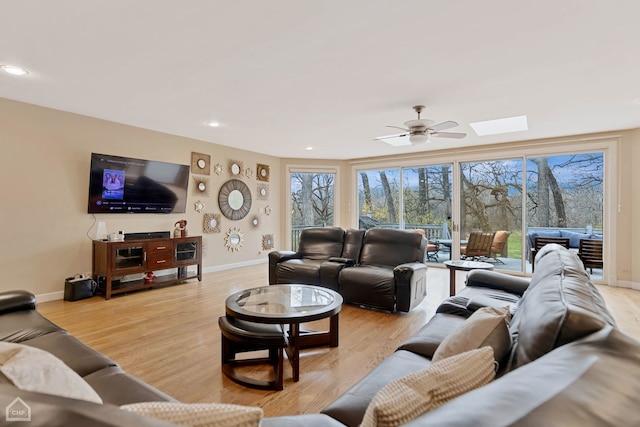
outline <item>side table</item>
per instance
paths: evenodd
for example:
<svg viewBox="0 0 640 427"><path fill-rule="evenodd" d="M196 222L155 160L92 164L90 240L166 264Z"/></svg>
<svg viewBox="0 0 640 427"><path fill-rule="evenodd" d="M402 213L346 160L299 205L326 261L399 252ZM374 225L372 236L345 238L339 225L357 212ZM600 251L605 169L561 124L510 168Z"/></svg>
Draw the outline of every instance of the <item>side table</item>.
<svg viewBox="0 0 640 427"><path fill-rule="evenodd" d="M491 263L484 262L457 260L452 261L450 260L443 263L449 270L450 274L450 296L454 296L456 292L456 270L465 271L469 271L475 269L480 269L493 270L494 267Z"/></svg>

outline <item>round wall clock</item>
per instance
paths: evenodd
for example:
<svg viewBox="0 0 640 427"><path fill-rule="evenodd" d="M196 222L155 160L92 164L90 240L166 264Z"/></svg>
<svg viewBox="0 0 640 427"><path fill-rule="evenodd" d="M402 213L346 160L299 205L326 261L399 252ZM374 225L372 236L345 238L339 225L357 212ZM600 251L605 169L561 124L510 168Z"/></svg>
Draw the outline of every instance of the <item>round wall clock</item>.
<svg viewBox="0 0 640 427"><path fill-rule="evenodd" d="M242 181L235 179L231 179L223 184L219 192L218 201L221 212L227 218L233 220L239 220L243 218L249 213L252 202L251 193L247 185Z"/></svg>

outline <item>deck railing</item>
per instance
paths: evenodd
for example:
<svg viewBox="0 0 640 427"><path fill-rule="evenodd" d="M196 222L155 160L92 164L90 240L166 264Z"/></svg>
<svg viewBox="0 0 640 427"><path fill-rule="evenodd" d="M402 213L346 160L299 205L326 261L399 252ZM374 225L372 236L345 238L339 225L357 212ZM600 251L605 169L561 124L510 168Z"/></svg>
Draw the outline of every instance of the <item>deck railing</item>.
<svg viewBox="0 0 640 427"><path fill-rule="evenodd" d="M425 231L425 236L430 240L447 239L451 238L447 222L442 224L405 224L404 228L408 230L415 229L421 229ZM291 250L297 251L298 246L302 229L318 227L314 225L308 226L294 226L291 230ZM398 229L400 224L379 224L378 228L391 228Z"/></svg>

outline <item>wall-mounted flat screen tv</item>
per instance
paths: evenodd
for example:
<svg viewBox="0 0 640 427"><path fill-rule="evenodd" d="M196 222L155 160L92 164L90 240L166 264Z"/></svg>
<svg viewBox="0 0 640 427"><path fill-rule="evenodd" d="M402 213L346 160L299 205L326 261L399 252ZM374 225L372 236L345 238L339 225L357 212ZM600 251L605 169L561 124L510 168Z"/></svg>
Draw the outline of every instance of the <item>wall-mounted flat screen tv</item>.
<svg viewBox="0 0 640 427"><path fill-rule="evenodd" d="M186 165L101 154L92 153L91 158L88 209L88 213L186 213L187 192L190 168Z"/></svg>

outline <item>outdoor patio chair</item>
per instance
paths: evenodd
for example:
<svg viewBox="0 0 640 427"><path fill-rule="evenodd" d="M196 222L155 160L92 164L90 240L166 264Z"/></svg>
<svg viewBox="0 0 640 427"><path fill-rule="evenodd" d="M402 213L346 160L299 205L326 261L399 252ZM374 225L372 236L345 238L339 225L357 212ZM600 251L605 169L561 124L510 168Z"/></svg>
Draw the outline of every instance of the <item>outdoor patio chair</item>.
<svg viewBox="0 0 640 427"><path fill-rule="evenodd" d="M429 261L438 262L438 258L439 246L431 241L428 241L426 251L426 257L425 262ZM424 229L413 229L412 231L417 232L426 238L426 233Z"/></svg>
<svg viewBox="0 0 640 427"><path fill-rule="evenodd" d="M591 273L593 272L593 268L603 268L603 241L599 239L580 239L578 255L582 261L585 268L589 268Z"/></svg>
<svg viewBox="0 0 640 427"><path fill-rule="evenodd" d="M498 254L503 257L506 255L506 250L508 238L511 232L502 230L496 232L493 241L491 249L491 253L490 257L494 260L499 263L504 264L504 262L498 258Z"/></svg>
<svg viewBox="0 0 640 427"><path fill-rule="evenodd" d="M561 245L569 249L570 245L570 238L552 237L548 237L536 236L534 239L534 246L531 250L531 257L530 261L532 265L532 273L535 269L535 257L538 251L547 244L553 243Z"/></svg>
<svg viewBox="0 0 640 427"><path fill-rule="evenodd" d="M470 259L474 260L486 258L490 258L491 256L493 242L496 232L471 232L467 244L460 249L462 259Z"/></svg>

